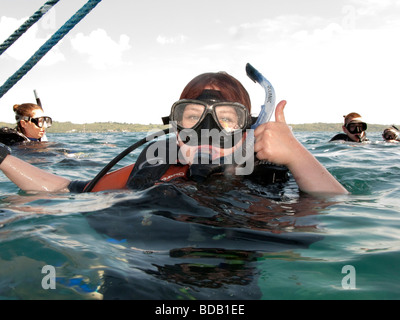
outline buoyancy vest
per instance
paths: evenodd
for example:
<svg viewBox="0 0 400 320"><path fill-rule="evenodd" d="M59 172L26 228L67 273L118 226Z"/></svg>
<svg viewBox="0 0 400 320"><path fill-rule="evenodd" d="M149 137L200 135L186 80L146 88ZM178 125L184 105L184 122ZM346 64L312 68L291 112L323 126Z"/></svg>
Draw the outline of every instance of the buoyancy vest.
<svg viewBox="0 0 400 320"><path fill-rule="evenodd" d="M178 154L174 155L165 161L165 155L169 154L168 143L164 143L155 148L154 157L149 157L147 151L155 144L151 144L144 149L139 156L136 163L111 172L102 177L92 190L93 192L116 189L145 189L159 183L167 182L178 179L191 180L189 165L180 163L178 159ZM244 177L263 185L287 181L288 177L288 169L284 166L277 165L264 161L256 159L252 173ZM77 192L82 192L86 183L74 181L70 186L70 191ZM164 157L160 156L162 152Z"/></svg>
<svg viewBox="0 0 400 320"><path fill-rule="evenodd" d="M30 141L30 139L20 132L15 129L6 127L2 127L4 128L0 128L0 142L6 145L11 146L17 143L26 142Z"/></svg>
<svg viewBox="0 0 400 320"><path fill-rule="evenodd" d="M343 133L341 133L336 135L329 140L329 142L338 141L354 142L350 137ZM368 139L365 134L361 142L368 141L370 140Z"/></svg>

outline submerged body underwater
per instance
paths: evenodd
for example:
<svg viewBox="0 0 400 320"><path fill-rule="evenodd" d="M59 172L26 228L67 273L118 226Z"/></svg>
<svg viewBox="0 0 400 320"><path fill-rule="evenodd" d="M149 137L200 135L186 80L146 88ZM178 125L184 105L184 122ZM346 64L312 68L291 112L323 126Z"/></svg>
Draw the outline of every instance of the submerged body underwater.
<svg viewBox="0 0 400 320"><path fill-rule="evenodd" d="M295 132L295 136L352 194L347 195L319 197L301 193L292 177L285 183L263 186L249 180L212 177L203 184L190 181L178 184L166 183L138 191L124 190L77 194L31 193L21 191L1 173L0 178L0 299L237 299L400 299L400 278L396 267L400 257L399 227L400 145L383 142L380 134L369 133L370 142L365 144L328 142L332 133ZM144 137L147 133L90 133L56 134L48 133L49 143L13 146L14 155L37 166L74 180L90 180L119 152ZM46 275L42 271L44 266L51 266L55 274L55 288L45 288L43 281ZM136 150L122 160L115 169L135 162L140 152ZM351 266L354 273L352 279L347 278L346 266Z"/></svg>

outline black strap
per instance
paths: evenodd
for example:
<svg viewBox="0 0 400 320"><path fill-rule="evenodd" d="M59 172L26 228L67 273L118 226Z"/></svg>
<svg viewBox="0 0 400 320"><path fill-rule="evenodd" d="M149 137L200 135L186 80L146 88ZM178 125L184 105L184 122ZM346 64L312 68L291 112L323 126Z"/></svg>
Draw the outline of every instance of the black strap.
<svg viewBox="0 0 400 320"><path fill-rule="evenodd" d="M7 146L1 143L0 144L0 165L6 157L10 154L11 154L11 149Z"/></svg>
<svg viewBox="0 0 400 320"><path fill-rule="evenodd" d="M177 158L169 159L169 142L164 140L159 140L148 145L140 154L128 179L127 187L131 189L144 189L154 185L155 182L160 181L161 177L165 174L170 166L177 163ZM149 157L148 152L151 147L154 151L154 155ZM177 140L175 137L171 139Z"/></svg>

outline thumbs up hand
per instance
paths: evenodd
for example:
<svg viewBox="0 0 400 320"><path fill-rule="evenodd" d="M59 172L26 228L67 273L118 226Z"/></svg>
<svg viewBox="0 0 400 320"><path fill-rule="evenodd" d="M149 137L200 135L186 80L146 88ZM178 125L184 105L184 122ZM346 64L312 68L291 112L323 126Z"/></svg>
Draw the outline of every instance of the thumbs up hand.
<svg viewBox="0 0 400 320"><path fill-rule="evenodd" d="M295 152L300 144L293 135L291 130L286 123L284 113L284 109L286 105L286 101L282 101L278 103L275 112L275 122L269 122L261 125L256 129L254 133L256 140L254 147L254 152L255 150L258 159L265 160L278 164L290 167L290 163L295 160Z"/></svg>
<svg viewBox="0 0 400 320"><path fill-rule="evenodd" d="M327 170L294 136L290 128L286 123L284 113L284 108L287 101L281 101L277 106L275 112L275 122L269 122L261 125L255 130L254 135L256 139L254 146L254 150L258 159L262 160L266 160L276 164L287 166L302 191L310 193L318 193L347 194L348 192Z"/></svg>

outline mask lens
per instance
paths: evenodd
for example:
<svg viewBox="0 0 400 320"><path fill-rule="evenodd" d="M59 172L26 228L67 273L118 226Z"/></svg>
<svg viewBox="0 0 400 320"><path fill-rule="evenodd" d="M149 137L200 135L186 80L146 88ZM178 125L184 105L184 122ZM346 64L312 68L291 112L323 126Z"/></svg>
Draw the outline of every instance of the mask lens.
<svg viewBox="0 0 400 320"><path fill-rule="evenodd" d="M52 123L52 119L49 117L41 117L37 118L31 118L31 122L32 122L37 126L40 128L42 128L45 123L47 128L51 127Z"/></svg>
<svg viewBox="0 0 400 320"><path fill-rule="evenodd" d="M47 128L50 128L52 125L52 118L50 117L44 117Z"/></svg>
<svg viewBox="0 0 400 320"><path fill-rule="evenodd" d="M359 133L360 133L366 130L367 128L367 124L362 122L358 123L349 123L347 126L348 131L352 134Z"/></svg>
<svg viewBox="0 0 400 320"><path fill-rule="evenodd" d="M386 140L394 140L395 139L394 135L390 134L387 134L385 137Z"/></svg>
<svg viewBox="0 0 400 320"><path fill-rule="evenodd" d="M176 121L178 125L185 129L189 129L195 127L201 119L206 107L204 105L191 102L182 102L174 105L171 116L171 121Z"/></svg>
<svg viewBox="0 0 400 320"><path fill-rule="evenodd" d="M398 136L397 134L391 131L386 131L388 132L385 132L383 136L385 140L397 140Z"/></svg>
<svg viewBox="0 0 400 320"><path fill-rule="evenodd" d="M239 129L243 129L245 125L245 110L239 106L235 105L221 105L215 107L215 114L218 120L220 127L224 130L229 133Z"/></svg>

